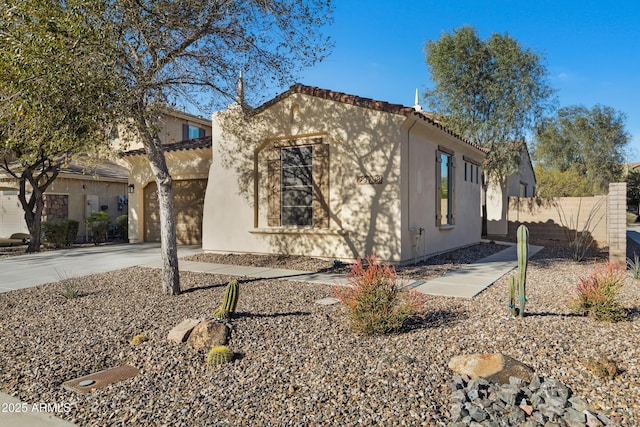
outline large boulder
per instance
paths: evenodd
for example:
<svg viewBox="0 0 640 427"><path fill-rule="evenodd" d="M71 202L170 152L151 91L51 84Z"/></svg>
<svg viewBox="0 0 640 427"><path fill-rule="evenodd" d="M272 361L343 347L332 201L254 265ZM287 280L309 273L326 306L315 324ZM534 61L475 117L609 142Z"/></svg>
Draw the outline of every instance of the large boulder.
<svg viewBox="0 0 640 427"><path fill-rule="evenodd" d="M229 327L222 323L211 320L205 320L197 325L191 332L187 341L195 350L208 350L215 346L226 345L229 339L230 333Z"/></svg>
<svg viewBox="0 0 640 427"><path fill-rule="evenodd" d="M509 384L509 377L516 377L528 382L532 381L533 370L526 365L508 356L498 353L479 353L474 354L455 356L451 359L448 365L449 369L461 375L466 375L472 379L481 377L498 384Z"/></svg>
<svg viewBox="0 0 640 427"><path fill-rule="evenodd" d="M184 319L181 323L174 327L169 333L167 337L168 340L173 342L180 343L186 342L193 329L203 320L201 319Z"/></svg>

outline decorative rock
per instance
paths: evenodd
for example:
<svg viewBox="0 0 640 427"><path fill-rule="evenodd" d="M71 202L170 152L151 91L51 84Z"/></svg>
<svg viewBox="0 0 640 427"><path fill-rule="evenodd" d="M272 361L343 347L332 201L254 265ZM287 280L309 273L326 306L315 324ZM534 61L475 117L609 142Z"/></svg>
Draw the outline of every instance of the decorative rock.
<svg viewBox="0 0 640 427"><path fill-rule="evenodd" d="M195 350L208 350L214 346L227 345L230 333L230 329L225 324L210 320L206 320L198 324L191 332L187 341Z"/></svg>
<svg viewBox="0 0 640 427"><path fill-rule="evenodd" d="M553 427L557 426L580 427L600 427L612 425L606 417L601 418L601 412L597 416L588 411L588 407L584 400L578 397L570 397L572 391L560 381L549 379L544 381L533 373L532 380L538 383L533 385L533 392L530 384L513 378L509 383L498 384L479 379L473 380L465 375L454 375L454 379L449 386L451 392L450 425L461 425L500 426L505 425L533 427Z"/></svg>
<svg viewBox="0 0 640 427"><path fill-rule="evenodd" d="M601 427L604 425L596 416L591 413L587 411L584 411L584 412L586 419L586 426L589 427Z"/></svg>
<svg viewBox="0 0 640 427"><path fill-rule="evenodd" d="M503 367L504 360L502 354L497 353L495 354L475 354L455 356L449 361L448 368L457 373L467 375L473 379L480 377L488 378L490 376L500 371Z"/></svg>
<svg viewBox="0 0 640 427"><path fill-rule="evenodd" d="M525 412L521 409L518 407L513 406L515 407L512 407L511 411L508 416L509 423L512 425L521 425L525 420Z"/></svg>
<svg viewBox="0 0 640 427"><path fill-rule="evenodd" d="M172 329L169 333L167 337L168 340L173 342L180 343L187 341L188 338L194 327L198 325L202 320L194 319L186 319Z"/></svg>
<svg viewBox="0 0 640 427"><path fill-rule="evenodd" d="M533 373L532 369L518 361L508 356L498 353L486 353L484 354L475 354L454 356L449 362L448 367L456 373L466 375L473 379L480 377L484 378L493 383L505 384L509 383L509 377L515 377L527 382L531 381Z"/></svg>
<svg viewBox="0 0 640 427"><path fill-rule="evenodd" d="M586 411L589 409L587 403L581 398L577 396L574 396L568 399L574 409L578 411Z"/></svg>
<svg viewBox="0 0 640 427"><path fill-rule="evenodd" d="M523 399L519 406L527 415L531 416L533 412L533 406L527 404L527 400Z"/></svg>
<svg viewBox="0 0 640 427"><path fill-rule="evenodd" d="M539 376L535 374L532 374L532 377L530 382L529 383L528 387L530 390L535 392L536 391L540 388L541 382L541 380Z"/></svg>
<svg viewBox="0 0 640 427"><path fill-rule="evenodd" d="M572 427L581 427L585 425L586 421L586 417L584 413L576 410L572 408L570 408L564 413L563 418L568 425Z"/></svg>
<svg viewBox="0 0 640 427"><path fill-rule="evenodd" d="M481 408L475 405L471 405L471 407L469 407L469 415L473 420L477 422L481 422L487 418L487 415L485 411Z"/></svg>

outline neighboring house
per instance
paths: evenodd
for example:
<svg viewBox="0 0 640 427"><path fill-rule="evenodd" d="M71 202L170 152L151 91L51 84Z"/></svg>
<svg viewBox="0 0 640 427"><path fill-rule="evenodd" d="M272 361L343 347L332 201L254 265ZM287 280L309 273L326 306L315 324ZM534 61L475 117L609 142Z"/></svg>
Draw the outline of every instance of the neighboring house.
<svg viewBox="0 0 640 427"><path fill-rule="evenodd" d="M164 145L165 157L173 182L177 240L178 244L202 244L202 224L204 199L211 158L211 136ZM130 169L129 180L129 241L133 243L142 242L160 242L160 223L157 186L144 149L125 152L123 158L128 164Z"/></svg>
<svg viewBox="0 0 640 427"><path fill-rule="evenodd" d="M87 240L85 218L95 211L104 211L110 215L112 222L115 222L116 217L127 213L127 169L112 162L106 161L96 165L78 160L60 169L59 175L44 193L44 200L45 206L41 220L46 221L60 219L72 219L79 222L78 240L83 241ZM0 237L5 237L15 233L28 233L22 206L18 198L18 182L5 172L0 171Z"/></svg>
<svg viewBox="0 0 640 427"><path fill-rule="evenodd" d="M158 135L162 144L171 144L189 140L202 138L211 135L211 121L207 119L188 113L173 109L168 108L163 110L162 115L158 121L159 130ZM125 126L119 126L113 136L113 147L117 150L134 150L144 148L140 139L130 133Z"/></svg>
<svg viewBox="0 0 640 427"><path fill-rule="evenodd" d="M198 116L171 109L166 109L160 121L161 127L159 135L165 150L166 161L173 180L177 240L179 244L200 244L202 239L202 220L204 197L209 166L211 162L211 121ZM156 183L148 162L145 151L139 139L122 136L114 142L116 147L126 146L129 150L125 152L122 158L130 169L129 180L129 241L133 243L140 242L160 242L160 222Z"/></svg>
<svg viewBox="0 0 640 427"><path fill-rule="evenodd" d="M492 236L506 236L508 233L508 223L509 197L514 197L529 198L535 196L536 180L534 171L527 146L523 143L520 158L519 172L508 177L506 184L503 188L496 182L489 182L487 188L486 204L487 212L487 235Z"/></svg>
<svg viewBox="0 0 640 427"><path fill-rule="evenodd" d="M458 137L423 113L419 106L407 107L298 84L250 113L253 121L266 127L256 142L238 140L221 131L219 124L221 115L214 112L213 152L205 198L202 246L205 252L231 253L235 252L292 254L346 260L375 253L384 262L402 263L479 242L481 238L481 166L485 158L483 149Z"/></svg>

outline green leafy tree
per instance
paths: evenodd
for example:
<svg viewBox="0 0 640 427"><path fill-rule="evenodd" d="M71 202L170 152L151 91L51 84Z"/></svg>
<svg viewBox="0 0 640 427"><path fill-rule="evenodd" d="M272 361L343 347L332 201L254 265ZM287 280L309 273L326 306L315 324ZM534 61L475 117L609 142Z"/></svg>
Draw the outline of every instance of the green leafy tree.
<svg viewBox="0 0 640 427"><path fill-rule="evenodd" d="M437 113L442 124L464 138L490 150L484 168L489 178L497 179L503 186L507 176L518 170L522 146L513 142L523 140L526 133L553 107L554 91L549 85L547 77L548 73L541 55L523 47L507 34L494 33L486 40L481 40L476 30L466 25L443 35L436 41L428 41L426 45L426 62L435 86L424 95L431 111Z"/></svg>
<svg viewBox="0 0 640 427"><path fill-rule="evenodd" d="M640 170L633 169L629 171L626 177L627 189L627 206L636 206L640 205Z"/></svg>
<svg viewBox="0 0 640 427"><path fill-rule="evenodd" d="M0 168L13 177L19 184L19 199L25 213L25 220L31 236L27 252L40 251L41 217L44 206L43 194L56 178L60 167L79 153L98 152L107 141L107 132L117 105L117 95L120 82L112 75L113 59L106 51L97 48L103 36L100 29L84 13L94 7L94 2L52 2L41 0L4 0L0 6Z"/></svg>
<svg viewBox="0 0 640 427"><path fill-rule="evenodd" d="M555 117L544 119L536 129L535 136L536 141L533 158L548 168L556 168L562 172L573 170L591 184L591 194L601 194L607 191L609 183L623 180L623 171L624 153L630 138L629 134L625 129L625 114L607 106L597 105L590 109L582 106L569 106L561 108Z"/></svg>
<svg viewBox="0 0 640 427"><path fill-rule="evenodd" d="M172 181L166 162L158 133L160 113L165 106L176 101L187 102L209 113L212 105L203 105L214 96L214 101L234 99L238 75L242 71L247 78L244 87L247 93L256 93L267 85L291 83L295 70L314 64L326 55L330 46L329 40L322 34L322 28L331 21L332 7L330 1L238 0L187 0L177 1L155 0L103 0L104 12L91 18L99 22L106 21L101 27L114 27L112 31L105 35L104 44L107 51L115 50L120 61L114 69L125 83L126 102L122 110L142 142L157 185L161 227L162 277L163 291L168 294L180 293Z"/></svg>
<svg viewBox="0 0 640 427"><path fill-rule="evenodd" d="M537 184L536 191L537 195L544 198L565 197L584 197L593 196L593 188L590 182L578 171L574 169L569 169L562 171L557 168L546 168L544 165L537 163L534 168Z"/></svg>

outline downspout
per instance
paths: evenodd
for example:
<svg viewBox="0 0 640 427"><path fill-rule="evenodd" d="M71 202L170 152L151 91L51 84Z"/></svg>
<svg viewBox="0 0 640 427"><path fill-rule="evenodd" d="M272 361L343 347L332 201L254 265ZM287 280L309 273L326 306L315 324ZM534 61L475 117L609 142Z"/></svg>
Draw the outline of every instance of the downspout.
<svg viewBox="0 0 640 427"><path fill-rule="evenodd" d="M407 173L408 177L407 184L407 205L408 207L407 220L409 227L409 233L415 234L417 230L413 229L415 228L411 226L411 206L410 201L411 193L410 188L411 172L410 168L411 162L411 154L410 133L411 129L417 124L417 120L413 119L415 120L407 130ZM414 238L413 248L414 260L414 266L417 261L418 239L418 235L413 236Z"/></svg>
<svg viewBox="0 0 640 427"><path fill-rule="evenodd" d="M253 163L253 191L254 213L254 229L259 227L259 223L258 200L259 196L258 170L258 157L259 149L254 150Z"/></svg>

